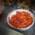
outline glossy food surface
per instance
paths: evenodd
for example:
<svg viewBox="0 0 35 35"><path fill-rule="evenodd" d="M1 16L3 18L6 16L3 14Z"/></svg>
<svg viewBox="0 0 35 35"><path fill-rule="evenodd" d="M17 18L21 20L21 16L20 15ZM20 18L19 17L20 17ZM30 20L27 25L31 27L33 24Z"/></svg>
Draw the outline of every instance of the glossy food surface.
<svg viewBox="0 0 35 35"><path fill-rule="evenodd" d="M10 25L11 23L14 27L19 28L23 28L27 27L32 24L32 18L29 13L25 12L18 12L20 11L16 12L16 15L13 15L10 20Z"/></svg>

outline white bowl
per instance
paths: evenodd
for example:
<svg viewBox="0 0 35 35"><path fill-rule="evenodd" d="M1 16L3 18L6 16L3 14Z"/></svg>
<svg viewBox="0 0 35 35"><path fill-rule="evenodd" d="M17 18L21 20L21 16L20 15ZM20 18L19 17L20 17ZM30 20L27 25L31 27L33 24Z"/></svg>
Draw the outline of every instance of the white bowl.
<svg viewBox="0 0 35 35"><path fill-rule="evenodd" d="M23 31L30 29L34 24L34 18L32 17L34 17L32 13L28 10L22 9L17 9L12 11L8 14L7 18L7 22L10 27ZM33 19L33 20L32 24L25 28L16 28L12 25L9 23L9 19L11 19L11 18L14 14L15 16L17 11L22 12L22 11L27 12L30 14Z"/></svg>

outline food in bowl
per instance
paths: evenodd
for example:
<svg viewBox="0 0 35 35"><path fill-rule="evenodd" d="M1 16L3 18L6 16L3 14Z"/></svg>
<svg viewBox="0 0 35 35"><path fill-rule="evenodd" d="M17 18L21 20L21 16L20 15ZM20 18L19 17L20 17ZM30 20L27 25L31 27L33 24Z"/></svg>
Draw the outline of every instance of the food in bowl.
<svg viewBox="0 0 35 35"><path fill-rule="evenodd" d="M33 26L34 22L33 16L34 17L32 13L28 10L22 9L16 9L18 10L14 10L8 14L7 18L7 22L9 26L15 29L22 30L23 31L27 30Z"/></svg>
<svg viewBox="0 0 35 35"><path fill-rule="evenodd" d="M24 28L32 24L32 20L33 22L32 18L29 13L25 12L16 12L16 15L13 15L10 20L9 23L10 21L10 25L11 23L14 27L19 28Z"/></svg>

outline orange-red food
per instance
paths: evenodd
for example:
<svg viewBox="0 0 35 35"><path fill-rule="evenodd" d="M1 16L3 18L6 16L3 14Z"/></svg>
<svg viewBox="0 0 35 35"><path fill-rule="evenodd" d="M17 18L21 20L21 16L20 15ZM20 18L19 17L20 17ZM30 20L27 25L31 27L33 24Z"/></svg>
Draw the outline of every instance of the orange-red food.
<svg viewBox="0 0 35 35"><path fill-rule="evenodd" d="M24 28L32 24L32 18L29 13L25 12L17 12L16 15L12 16L10 22L14 27L19 28Z"/></svg>

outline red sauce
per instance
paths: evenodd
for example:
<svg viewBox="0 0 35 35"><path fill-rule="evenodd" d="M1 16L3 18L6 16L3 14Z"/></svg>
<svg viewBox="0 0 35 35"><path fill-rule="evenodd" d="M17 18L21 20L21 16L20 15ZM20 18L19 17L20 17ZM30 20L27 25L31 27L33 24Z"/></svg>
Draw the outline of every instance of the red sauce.
<svg viewBox="0 0 35 35"><path fill-rule="evenodd" d="M24 28L32 24L32 18L29 13L23 12L17 12L16 15L12 16L10 22L14 27L19 28Z"/></svg>

